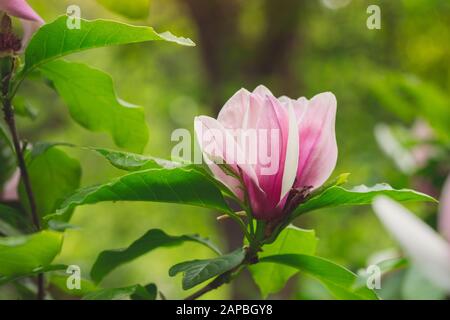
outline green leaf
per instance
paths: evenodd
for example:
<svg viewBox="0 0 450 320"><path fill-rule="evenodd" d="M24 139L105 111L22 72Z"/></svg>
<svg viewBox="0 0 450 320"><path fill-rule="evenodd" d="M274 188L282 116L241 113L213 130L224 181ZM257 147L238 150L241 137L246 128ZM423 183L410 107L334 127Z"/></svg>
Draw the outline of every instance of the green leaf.
<svg viewBox="0 0 450 320"><path fill-rule="evenodd" d="M80 186L81 168L78 161L68 156L62 151L54 147L49 146L48 148L39 148L39 152L30 152L27 156L27 165L31 183L33 187L33 192L35 196L38 214L42 217L49 213L54 212L58 206L66 196L74 192ZM20 200L25 208L29 208L28 200L22 181L19 187ZM70 217L70 212L68 211L66 216L58 218L67 221Z"/></svg>
<svg viewBox="0 0 450 320"><path fill-rule="evenodd" d="M3 139L3 140L8 147L13 150L14 148L12 140L10 135L5 125L1 122L0 123L0 138Z"/></svg>
<svg viewBox="0 0 450 320"><path fill-rule="evenodd" d="M115 179L107 183L80 189L65 200L55 214L48 216L47 219L51 219L68 211L80 205L91 204L107 201L148 201L174 203L185 204L209 208L229 213L231 210L226 203L220 191L211 179L198 171L191 168L174 168L172 169L160 168L133 172Z"/></svg>
<svg viewBox="0 0 450 320"><path fill-rule="evenodd" d="M69 295L78 297L82 297L92 292L99 290L95 284L90 281L86 279L80 279L80 289L69 289L67 285L67 279L72 275L68 274L57 273L50 275L49 279L50 283L57 288L62 292Z"/></svg>
<svg viewBox="0 0 450 320"><path fill-rule="evenodd" d="M72 118L79 124L85 128L95 132L106 132L111 135L117 146L141 153L148 141L148 129L145 118L143 108L128 103L118 98L115 92L112 79L109 75L97 69L92 68L84 64L62 60L58 60L47 64L40 68L44 76L50 80L68 107Z"/></svg>
<svg viewBox="0 0 450 320"><path fill-rule="evenodd" d="M140 297L151 298L151 292L148 292L146 288L140 285L135 285L121 288L112 288L100 290L89 293L83 297L83 300L122 300L130 298L130 296L136 297L136 295Z"/></svg>
<svg viewBox="0 0 450 320"><path fill-rule="evenodd" d="M26 274L32 272L36 268L48 266L52 262L56 255L60 252L63 240L63 234L52 231L42 231L31 235L0 238L0 275L7 276Z"/></svg>
<svg viewBox="0 0 450 320"><path fill-rule="evenodd" d="M197 260L188 261L177 264L170 268L169 275L173 277L182 271L183 275L182 286L185 291L213 277L220 275L237 267L245 258L245 250L241 248L233 252L213 259Z"/></svg>
<svg viewBox="0 0 450 320"><path fill-rule="evenodd" d="M206 170L204 166L190 163L180 162L176 162L144 155L101 148L93 148L91 147L86 149L95 151L106 158L112 165L119 169L129 171L138 171L155 168L164 168L169 169L178 167L182 167L188 170L194 170L208 179L227 196L236 200L236 198L230 189L212 176L210 172Z"/></svg>
<svg viewBox="0 0 450 320"><path fill-rule="evenodd" d="M448 93L437 86L428 81L424 81L410 74L405 74L397 72L379 70L377 73L367 78L369 87L373 94L379 105L390 110L403 120L411 123L419 117L424 119L433 126L433 132L436 133L436 137L446 143L450 142L450 137L448 133L450 112L450 105Z"/></svg>
<svg viewBox="0 0 450 320"><path fill-rule="evenodd" d="M27 160L29 164L32 161L36 158L42 155L49 149L54 147L63 146L67 147L71 147L75 146L69 143L59 142L36 142L38 143L34 143L31 150L27 150Z"/></svg>
<svg viewBox="0 0 450 320"><path fill-rule="evenodd" d="M0 233L1 233L7 236L12 236L19 235L25 232L28 232L32 230L29 223L23 213L17 209L6 205L0 204Z"/></svg>
<svg viewBox="0 0 450 320"><path fill-rule="evenodd" d="M375 197L381 195L385 195L399 202L420 201L437 202L434 198L425 194L409 189L393 189L389 184L378 184L372 187L368 187L363 185L355 187L351 189L346 189L340 186L333 186L325 190L321 193L310 198L306 202L299 205L293 213L292 216L294 218L306 212L327 207L333 207L349 205L369 205Z"/></svg>
<svg viewBox="0 0 450 320"><path fill-rule="evenodd" d="M81 228L77 226L64 221L58 220L49 220L47 224L47 228L51 230L62 232L63 232L68 229L76 230Z"/></svg>
<svg viewBox="0 0 450 320"><path fill-rule="evenodd" d="M120 14L131 19L144 19L148 17L150 8L150 0L135 0L131 1L125 0L97 0L97 2L113 12Z"/></svg>
<svg viewBox="0 0 450 320"><path fill-rule="evenodd" d="M15 95L13 99L13 105L15 114L24 117L28 118L32 120L35 120L38 114L38 110L26 100L23 96Z"/></svg>
<svg viewBox="0 0 450 320"><path fill-rule="evenodd" d="M0 194L4 183L11 177L14 172L16 168L16 158L13 145L9 135L5 127L0 122L0 165L1 163L0 170Z"/></svg>
<svg viewBox="0 0 450 320"><path fill-rule="evenodd" d="M388 273L404 268L408 265L408 261L404 258L394 258L392 259L384 260L376 264L380 271L380 276L384 276ZM356 288L361 287L366 285L367 281L371 275L366 269L362 269L358 271L358 278L353 286Z"/></svg>
<svg viewBox="0 0 450 320"><path fill-rule="evenodd" d="M325 183L320 187L310 193L309 198L310 198L314 197L322 193L326 190L332 187L336 186L340 186L345 184L348 182L348 178L350 175L350 173L344 173L340 174L336 177L330 180Z"/></svg>
<svg viewBox="0 0 450 320"><path fill-rule="evenodd" d="M97 20L89 21L84 19L80 19L80 29L71 29L67 27L67 21L68 17L64 15L59 17L54 21L43 26L37 31L26 48L25 55L25 65L19 78L22 78L36 67L69 54L89 49L108 46L143 42L156 40L160 40L172 42L182 45L192 46L196 45L189 39L175 36L169 32L159 33L155 32L153 28L142 26L135 26L108 20Z"/></svg>
<svg viewBox="0 0 450 320"><path fill-rule="evenodd" d="M357 278L355 274L343 267L322 258L300 254L283 254L265 257L260 259L260 263L264 263L268 262L281 264L295 268L296 268L301 272L311 276L323 283L336 298L341 299L378 299L378 298L374 291L367 288L368 287L352 288Z"/></svg>
<svg viewBox="0 0 450 320"><path fill-rule="evenodd" d="M181 163L174 162L163 159L147 156L142 155L134 153L113 150L102 148L88 148L89 150L93 150L104 157L114 166L119 169L129 171L139 171L147 169L158 168L168 168L168 169L182 166Z"/></svg>
<svg viewBox="0 0 450 320"><path fill-rule="evenodd" d="M133 300L156 300L158 292L157 287L155 284L151 283L144 287L146 291L138 290L129 297Z"/></svg>
<svg viewBox="0 0 450 320"><path fill-rule="evenodd" d="M112 250L108 250L101 252L94 264L91 271L91 278L97 283L101 281L106 275L121 265L129 262L151 251L160 247L171 247L180 245L185 242L196 242L205 245L220 255L220 251L208 240L195 235L170 236L163 231L158 229L152 229L147 232L128 247L123 249Z"/></svg>
<svg viewBox="0 0 450 320"><path fill-rule="evenodd" d="M291 225L284 229L273 243L264 246L262 251L259 255L260 258L273 255L284 254L299 254L314 255L316 250L317 243L317 239L313 230L304 230ZM262 264L254 264L249 268L256 283L260 289L263 299L267 298L269 294L278 292L283 288L285 284L292 276L298 272L298 269L287 266L272 264L268 265Z"/></svg>
<svg viewBox="0 0 450 320"><path fill-rule="evenodd" d="M55 265L50 265L42 267L38 267L29 272L14 275L8 276L1 276L0 274L0 285L2 285L10 282L14 282L23 278L33 277L39 274L43 273L47 273L67 269L67 265L57 264Z"/></svg>

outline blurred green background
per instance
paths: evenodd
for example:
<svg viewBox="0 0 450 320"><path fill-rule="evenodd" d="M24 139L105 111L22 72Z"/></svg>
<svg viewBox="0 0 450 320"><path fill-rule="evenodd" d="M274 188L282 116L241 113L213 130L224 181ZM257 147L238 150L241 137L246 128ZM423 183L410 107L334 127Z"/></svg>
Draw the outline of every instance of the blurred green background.
<svg viewBox="0 0 450 320"><path fill-rule="evenodd" d="M82 17L87 19L106 18L137 24L153 26L157 31L169 30L175 34L191 38L198 46L191 48L162 43L151 43L98 49L75 55L70 59L88 63L112 74L119 96L129 102L144 106L150 130L150 141L144 153L169 159L173 144L169 138L174 129L183 127L192 130L194 116L201 114L214 116L229 97L242 86L250 90L263 83L277 96L282 95L311 97L319 92L332 91L338 100L337 131L339 158L335 174L351 172L350 185L386 182L397 188L416 188L437 195L448 170L448 154L431 159L417 171L404 173L381 150L375 138L374 129L380 122L409 129L418 118L426 121L435 131L434 143L448 152L450 121L449 93L450 85L450 2L446 0L404 0L386 1L370 0L151 0L148 18L132 20L111 11L93 0L30 0L29 2L46 21L51 21L73 4L80 5ZM171 234L197 233L210 237L226 251L238 246L240 235L230 222L217 222L215 212L177 205L146 203L107 203L77 208L71 222L81 229L68 231L59 262L80 265L84 276L88 276L90 268L99 252L105 249L125 247L151 228L160 228ZM300 227L316 229L320 241L318 254L355 270L364 266L371 254L396 246L367 207L324 210L302 217L297 223ZM29 81L21 90L39 111L36 121L20 118L19 128L29 141L64 141L80 145L116 148L108 136L88 132L69 119L67 108L52 90L41 83ZM168 298L180 298L187 294L181 291L181 278L171 279L167 268L180 261L211 256L209 251L193 244L186 244L181 247L157 250L118 269L108 276L101 285L108 287L155 282ZM81 160L83 171L82 186L103 182L121 173L95 154L73 150L67 151ZM295 277L283 291L271 298L329 298L313 280ZM259 298L259 292L247 274L233 284L208 294L204 298ZM381 7L381 30L369 30L366 26L367 8L372 3ZM434 224L436 205L413 204L410 208Z"/></svg>

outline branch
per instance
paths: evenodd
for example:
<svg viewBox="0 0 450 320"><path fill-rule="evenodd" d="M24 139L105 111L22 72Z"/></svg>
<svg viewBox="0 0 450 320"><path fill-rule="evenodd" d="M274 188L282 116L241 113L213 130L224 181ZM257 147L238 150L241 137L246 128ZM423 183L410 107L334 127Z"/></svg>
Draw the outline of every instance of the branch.
<svg viewBox="0 0 450 320"><path fill-rule="evenodd" d="M235 278L239 275L240 271L244 269L247 266L258 262L257 252L261 251L261 245L255 242L253 247L248 247L245 259L236 267L222 274L217 277L211 282L204 287L184 299L185 300L194 300L209 292L214 290L225 284L229 283Z"/></svg>
<svg viewBox="0 0 450 320"><path fill-rule="evenodd" d="M209 292L218 288L224 284L229 282L231 277L232 271L229 271L221 275L216 278L211 282L204 287L199 290L191 295L185 298L184 300L194 300Z"/></svg>
<svg viewBox="0 0 450 320"><path fill-rule="evenodd" d="M4 118L11 134L12 139L22 180L26 191L30 208L33 223L37 231L41 230L41 226L34 195L32 189L31 183L25 161L23 149L21 148L19 135L16 126L14 111L11 103L12 99L9 93L10 83L14 68L14 61L11 57L11 68L7 74L2 78L2 99ZM43 274L39 274L37 279L38 291L37 296L38 300L43 300L45 295Z"/></svg>

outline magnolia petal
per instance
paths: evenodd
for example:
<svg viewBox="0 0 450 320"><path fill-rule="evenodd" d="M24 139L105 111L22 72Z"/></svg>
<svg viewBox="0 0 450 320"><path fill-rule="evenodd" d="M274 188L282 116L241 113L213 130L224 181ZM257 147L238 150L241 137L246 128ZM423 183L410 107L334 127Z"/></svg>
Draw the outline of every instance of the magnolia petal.
<svg viewBox="0 0 450 320"><path fill-rule="evenodd" d="M194 123L194 127L198 143L201 149L202 153L207 155L207 159L209 159L216 163L222 164L227 164L235 168L236 166L238 156L235 141L228 131L222 126L222 124L215 119L207 116L195 117Z"/></svg>
<svg viewBox="0 0 450 320"><path fill-rule="evenodd" d="M244 197L243 186L242 186L240 181L234 177L228 174L211 160L212 159L207 159L208 165L208 166L212 172L214 177L225 185L228 189L232 191L233 193L239 200L244 201ZM209 158L208 157L205 153L204 156L205 158Z"/></svg>
<svg viewBox="0 0 450 320"><path fill-rule="evenodd" d="M234 138L230 133L220 122L213 118L206 116L200 116L195 118L194 123L194 128L199 146L203 154L206 155L205 159L208 165L214 173L218 169L216 164L222 163L229 165L237 174L241 170L246 175L258 186L258 181L255 173L252 167L248 165L243 161L242 163L238 160L243 158L241 148L237 144ZM230 183L230 181L226 179L226 181L221 181L226 184Z"/></svg>
<svg viewBox="0 0 450 320"><path fill-rule="evenodd" d="M441 237L435 231L409 211L398 203L385 196L378 196L373 203L373 209L380 220L398 242L408 256L412 261L431 282L450 293L450 245Z"/></svg>
<svg viewBox="0 0 450 320"><path fill-rule="evenodd" d="M450 242L450 175L449 175L444 185L441 196L440 200L439 221L439 229L442 235Z"/></svg>
<svg viewBox="0 0 450 320"><path fill-rule="evenodd" d="M288 142L287 140L286 156L284 166L284 170L282 183L281 200L286 196L293 186L296 176L298 167L299 141L299 131L295 113L294 110L293 105L288 106L289 125Z"/></svg>
<svg viewBox="0 0 450 320"><path fill-rule="evenodd" d="M248 121L243 115L247 114L247 119L249 112L249 100L250 92L243 88L242 88L233 95L225 104L219 113L217 119L225 128L236 129L240 129L244 127L244 123Z"/></svg>
<svg viewBox="0 0 450 320"><path fill-rule="evenodd" d="M286 108L290 108L288 107L293 106L293 102L294 100L286 96L280 96L278 99L278 101Z"/></svg>
<svg viewBox="0 0 450 320"><path fill-rule="evenodd" d="M40 16L31 8L25 0L2 0L0 3L0 11L5 11L8 15L17 17L25 20L39 22L43 24L44 22Z"/></svg>
<svg viewBox="0 0 450 320"><path fill-rule="evenodd" d="M0 5L0 11L5 11L8 15L20 18L23 28L22 49L26 46L34 33L44 22L42 18L31 8L25 0L1 0Z"/></svg>
<svg viewBox="0 0 450 320"><path fill-rule="evenodd" d="M337 104L335 96L330 92L325 92L315 96L308 102L308 106L304 112L298 111L301 116L299 120L299 139L300 147L296 186L297 188L308 187L318 188L328 179L335 167L338 153L335 131L336 106ZM300 108L304 101L299 99L296 109Z"/></svg>
<svg viewBox="0 0 450 320"><path fill-rule="evenodd" d="M250 98L250 106L259 115L255 128L257 132L257 141L256 145L257 153L257 162L255 166L255 171L258 177L259 185L266 195L263 206L265 212L272 212L279 203L281 198L281 195L286 156L286 152L289 130L289 119L287 110L281 105L275 97L267 95L263 98L253 93ZM254 212L255 216L260 217L261 212Z"/></svg>
<svg viewBox="0 0 450 320"><path fill-rule="evenodd" d="M308 100L304 97L301 97L296 100L290 98L286 96L282 96L278 98L278 99L282 105L288 108L289 106L293 106L296 118L298 123L300 123L302 118L304 115L307 109L308 104Z"/></svg>
<svg viewBox="0 0 450 320"><path fill-rule="evenodd" d="M266 87L263 85L259 85L254 89L253 94L258 96L263 99L267 96L273 96L272 92Z"/></svg>

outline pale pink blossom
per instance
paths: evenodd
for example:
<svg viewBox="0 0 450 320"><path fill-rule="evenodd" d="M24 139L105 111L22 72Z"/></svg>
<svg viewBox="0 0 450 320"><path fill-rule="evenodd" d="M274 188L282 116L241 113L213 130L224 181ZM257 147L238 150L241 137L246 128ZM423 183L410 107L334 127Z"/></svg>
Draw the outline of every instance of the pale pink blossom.
<svg viewBox="0 0 450 320"><path fill-rule="evenodd" d="M435 135L432 128L423 120L419 119L416 120L412 129L412 134L414 138L418 140L419 143L411 149L412 156L414 157L416 164L417 168L422 168L426 166L431 159L436 156L439 152L438 148L437 148L429 142L435 138Z"/></svg>
<svg viewBox="0 0 450 320"><path fill-rule="evenodd" d="M373 204L374 210L380 220L397 241L410 259L419 269L424 276L435 285L450 293L450 175L442 192L439 213L439 229L443 237L435 231L428 225L418 218L411 212L395 201L387 197L381 196L376 198Z"/></svg>
<svg viewBox="0 0 450 320"><path fill-rule="evenodd" d="M229 187L239 199L248 201L254 216L262 220L273 220L282 217L293 204L288 203L294 198L296 202L300 197L294 197L297 193L306 192L318 188L326 181L334 169L337 159L337 147L335 133L336 99L334 95L328 92L319 94L308 100L302 97L296 100L284 96L277 99L265 86L259 86L252 92L242 89L233 95L224 106L216 119L206 116L200 116L195 118L195 130L200 147L206 160L215 177ZM224 170L221 161L234 171L234 176ZM245 140L250 135L254 140ZM267 153L268 159L261 157ZM249 132L256 132L253 136Z"/></svg>
<svg viewBox="0 0 450 320"><path fill-rule="evenodd" d="M16 201L19 199L18 192L17 192L20 179L20 171L16 170L12 177L8 180L4 186L3 191L3 193L0 193L0 200L7 201Z"/></svg>
<svg viewBox="0 0 450 320"><path fill-rule="evenodd" d="M441 195L440 201L439 224L439 230L442 235L450 242L450 174L444 185Z"/></svg>

